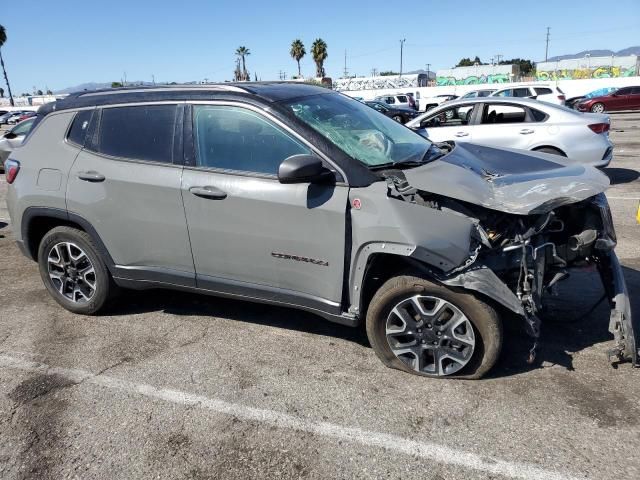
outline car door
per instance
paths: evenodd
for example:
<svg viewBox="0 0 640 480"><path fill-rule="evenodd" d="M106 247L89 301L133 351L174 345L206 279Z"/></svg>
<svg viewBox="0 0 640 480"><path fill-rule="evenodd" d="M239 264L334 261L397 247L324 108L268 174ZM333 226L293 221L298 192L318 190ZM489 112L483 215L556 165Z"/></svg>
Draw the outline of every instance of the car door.
<svg viewBox="0 0 640 480"><path fill-rule="evenodd" d="M345 248L345 219L349 188L343 185L281 184L276 176L280 163L291 155L314 153L313 149L283 124L258 108L232 103L192 104L190 117L193 127L193 158L191 166L185 166L182 189L197 277L198 287L225 293L262 298L284 303L339 304L341 299Z"/></svg>
<svg viewBox="0 0 640 480"><path fill-rule="evenodd" d="M440 108L420 122L420 131L431 140L438 142L452 140L459 142L473 142L473 129L469 122L472 116L474 104L461 104L444 108Z"/></svg>
<svg viewBox="0 0 640 480"><path fill-rule="evenodd" d="M632 91L629 100L629 107L635 109L640 109L640 86L635 86L637 87L632 87Z"/></svg>
<svg viewBox="0 0 640 480"><path fill-rule="evenodd" d="M605 107L607 111L611 111L624 110L630 108L631 95L632 91L632 87L626 87L618 90L610 95L606 100Z"/></svg>
<svg viewBox="0 0 640 480"><path fill-rule="evenodd" d="M537 139L542 133L540 124L532 118L526 107L511 103L487 102L482 105L482 110L476 114L477 124L473 127L473 143L490 146L508 148L529 149L536 143Z"/></svg>
<svg viewBox="0 0 640 480"><path fill-rule="evenodd" d="M70 171L67 192L67 203L69 212L82 218L94 228L116 265L116 276L127 278L177 282L195 286L195 276L181 194L182 155L181 144L182 106L175 104L142 104L98 109L91 116L91 111L80 111L74 120L67 141L81 149ZM84 136L83 129L91 131Z"/></svg>

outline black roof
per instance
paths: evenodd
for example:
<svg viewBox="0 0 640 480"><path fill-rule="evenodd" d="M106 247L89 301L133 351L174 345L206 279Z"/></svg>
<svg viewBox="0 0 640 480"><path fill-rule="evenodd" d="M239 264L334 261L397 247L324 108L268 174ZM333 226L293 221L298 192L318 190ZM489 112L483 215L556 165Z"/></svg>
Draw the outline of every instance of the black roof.
<svg viewBox="0 0 640 480"><path fill-rule="evenodd" d="M129 87L77 92L53 103L43 106L40 113L46 114L54 110L58 111L91 106L122 103L126 102L204 100L232 96L253 97L269 103L278 102L313 95L335 93L331 90L323 87L293 82L245 82L243 83L227 83L200 85L173 85Z"/></svg>

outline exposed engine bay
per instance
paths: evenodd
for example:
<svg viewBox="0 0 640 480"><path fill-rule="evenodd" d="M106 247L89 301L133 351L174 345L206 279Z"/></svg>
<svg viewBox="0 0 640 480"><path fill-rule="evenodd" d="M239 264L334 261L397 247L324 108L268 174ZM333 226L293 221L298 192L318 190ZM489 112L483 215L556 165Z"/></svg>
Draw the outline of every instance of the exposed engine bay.
<svg viewBox="0 0 640 480"><path fill-rule="evenodd" d="M614 336L615 346L608 353L611 361L629 360L636 366L638 362L638 348L635 341L628 297L618 260L614 252L616 236L608 203L603 192L572 204L562 198L556 207L548 202L546 209L528 214L516 214L497 210L412 187L401 169L381 172L387 183L388 197L470 219L473 224L468 258L461 264L447 271L434 270L429 273L448 286L458 286L477 291L492 298L525 319L528 333L534 339L529 361L533 361L543 319L543 297L556 294L558 284L569 277L571 268L598 268L611 310L609 329Z"/></svg>

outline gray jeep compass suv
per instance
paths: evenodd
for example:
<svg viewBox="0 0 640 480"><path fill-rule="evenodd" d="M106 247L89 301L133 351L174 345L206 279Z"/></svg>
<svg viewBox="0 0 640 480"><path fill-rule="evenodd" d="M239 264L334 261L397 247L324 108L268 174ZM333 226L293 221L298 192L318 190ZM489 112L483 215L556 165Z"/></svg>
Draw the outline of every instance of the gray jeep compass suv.
<svg viewBox="0 0 640 480"><path fill-rule="evenodd" d="M334 322L355 326L364 321L371 346L386 365L419 375L479 378L496 363L503 339L501 321L511 311L524 321L535 349L546 295L573 267L593 264L598 268L611 305L610 329L616 339L610 356L636 363L638 353L625 283L614 250L616 239L604 190L608 187L608 178L597 170L557 156L450 143L435 144L359 102L321 87L281 83L245 83L200 87L133 88L79 93L41 108L28 138L7 159L8 203L14 234L24 254L38 262L45 288L64 308L82 314L94 314L107 305L118 287L180 289L306 309Z"/></svg>

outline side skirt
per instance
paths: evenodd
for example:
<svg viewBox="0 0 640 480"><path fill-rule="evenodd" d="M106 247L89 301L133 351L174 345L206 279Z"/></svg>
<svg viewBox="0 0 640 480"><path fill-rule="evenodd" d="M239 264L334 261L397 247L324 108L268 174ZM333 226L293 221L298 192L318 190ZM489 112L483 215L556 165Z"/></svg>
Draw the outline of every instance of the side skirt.
<svg viewBox="0 0 640 480"><path fill-rule="evenodd" d="M301 294L300 293L268 286L247 283L207 276L198 276L197 282L193 275L181 272L169 272L165 270L134 267L113 266L113 277L116 284L123 288L138 290L152 289L157 288L178 290L201 294L244 300L253 302L293 308L310 312L332 322L348 326L355 327L359 325L359 320L357 316L342 312L339 304L324 299Z"/></svg>

